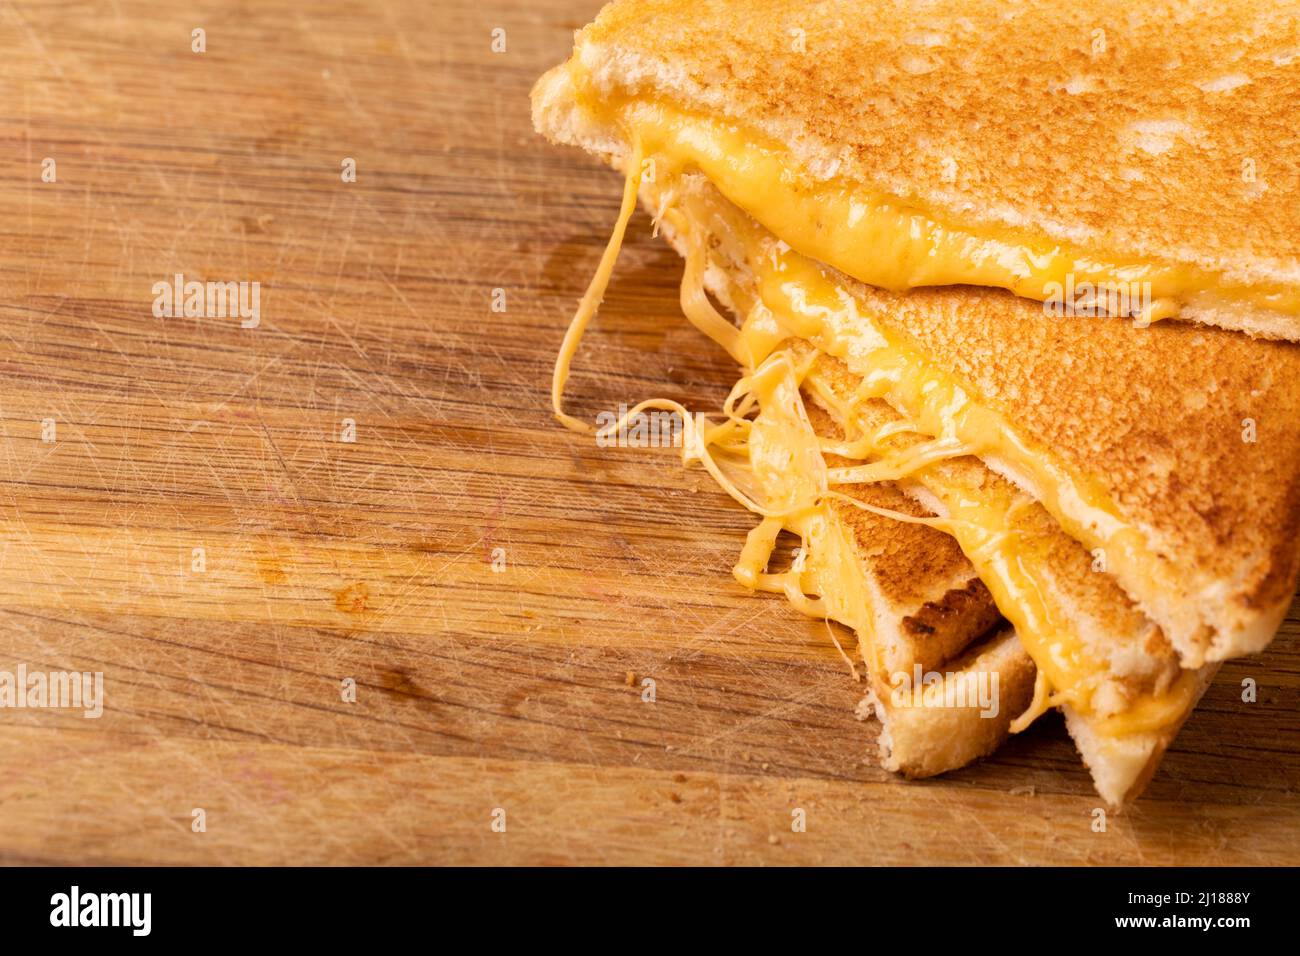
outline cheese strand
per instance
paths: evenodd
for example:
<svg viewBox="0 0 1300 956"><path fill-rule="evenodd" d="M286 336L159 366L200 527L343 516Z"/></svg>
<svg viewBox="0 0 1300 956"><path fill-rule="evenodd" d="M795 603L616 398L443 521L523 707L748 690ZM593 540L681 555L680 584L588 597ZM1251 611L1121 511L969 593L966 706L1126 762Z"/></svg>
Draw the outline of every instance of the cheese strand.
<svg viewBox="0 0 1300 956"><path fill-rule="evenodd" d="M683 313L696 328L721 347L735 360L743 366L751 367L742 351L739 329L719 313L709 301L704 286L706 246L698 231L692 231L686 238L688 250L680 287L680 302Z"/></svg>
<svg viewBox="0 0 1300 956"><path fill-rule="evenodd" d="M591 433L595 430L591 425L564 412L563 407L563 393L569 376L571 363L585 330L594 317L602 301L620 251L628 223L635 209L640 181L643 152L639 140L634 143L630 154L621 207L616 224L589 285L581 300L567 329L554 367L551 394L554 414L561 423L572 430L583 433Z"/></svg>

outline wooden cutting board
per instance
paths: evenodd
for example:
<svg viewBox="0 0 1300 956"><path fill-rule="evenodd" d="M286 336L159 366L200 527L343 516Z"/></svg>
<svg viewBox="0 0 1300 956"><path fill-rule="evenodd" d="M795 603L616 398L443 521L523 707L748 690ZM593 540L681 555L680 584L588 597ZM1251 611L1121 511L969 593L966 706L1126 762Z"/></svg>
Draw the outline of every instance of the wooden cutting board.
<svg viewBox="0 0 1300 956"><path fill-rule="evenodd" d="M728 573L751 519L668 449L602 449L552 422L546 391L562 328L598 258L618 202L618 180L576 152L551 148L531 134L526 92L598 8L597 2L334 2L49 4L20 0L0 11L0 283L0 669L103 671L106 709L98 720L65 710L0 710L0 861L51 863L1300 863L1300 624L1295 616L1265 656L1226 665L1140 805L1094 833L1096 798L1058 720L1045 720L986 762L939 780L909 785L878 769L872 757L878 725L853 718L860 695L820 624L739 588ZM637 217L603 313L578 360L571 400L586 415L665 392L697 408L715 407L735 373L678 315L678 261ZM259 319L154 316L155 284L179 273L189 280L260 282ZM1256 679L1260 700L1242 704L1240 683ZM493 29L505 29L506 52L491 51Z"/></svg>

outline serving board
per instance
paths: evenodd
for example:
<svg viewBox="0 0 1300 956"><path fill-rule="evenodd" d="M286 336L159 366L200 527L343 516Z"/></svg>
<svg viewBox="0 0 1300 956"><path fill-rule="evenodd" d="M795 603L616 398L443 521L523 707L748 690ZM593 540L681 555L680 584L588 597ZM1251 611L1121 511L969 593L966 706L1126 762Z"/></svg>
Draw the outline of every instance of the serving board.
<svg viewBox="0 0 1300 956"><path fill-rule="evenodd" d="M671 449L603 448L554 424L548 405L551 365L567 318L597 261L618 203L619 180L578 153L546 146L531 133L526 95L535 76L567 54L573 30L595 15L597 2L480 2L44 3L20 0L0 10L0 489L0 669L102 671L104 710L0 709L0 861L11 863L701 863L705 864L1300 863L1300 619L1295 612L1267 654L1225 666L1140 803L1095 832L1096 797L1059 720L1044 719L989 760L938 780L907 784L876 766L876 723L853 716L861 695L821 624L738 587L728 573L751 519ZM576 364L570 402L586 416L665 393L695 408L716 407L736 373L678 314L679 261L637 216L603 311ZM155 314L156 286L185 281L260 283L258 316ZM1258 681L1258 701L1240 702L1243 679Z"/></svg>

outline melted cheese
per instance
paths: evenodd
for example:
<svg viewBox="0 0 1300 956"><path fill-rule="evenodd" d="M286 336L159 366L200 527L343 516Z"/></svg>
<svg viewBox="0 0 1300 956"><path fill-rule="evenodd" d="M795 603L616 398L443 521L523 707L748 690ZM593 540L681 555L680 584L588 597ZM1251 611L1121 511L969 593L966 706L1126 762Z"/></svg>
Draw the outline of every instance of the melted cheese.
<svg viewBox="0 0 1300 956"><path fill-rule="evenodd" d="M568 327L554 367L551 392L553 411L558 420L573 430L583 432L594 431L590 425L565 413L563 409L563 392L568 379L571 363L585 329L593 319L602 300L619 253L627 225L635 209L640 181L639 175L627 175L621 206L616 224L597 268ZM637 145L630 156L630 169L639 171L641 164L641 150Z"/></svg>
<svg viewBox="0 0 1300 956"><path fill-rule="evenodd" d="M913 202L833 179L817 179L804 172L783 147L732 123L681 111L663 100L604 100L589 92L581 66L571 66L580 104L610 125L635 130L648 155L654 154L668 175L688 169L702 170L725 196L798 251L873 286L898 291L921 286L965 284L1004 288L1026 298L1059 302L1123 303L1140 326L1177 315L1187 303L1216 308L1241 302L1291 315L1300 315L1300 290L1281 284L1235 284L1214 271L1168 262L1129 259L1061 244L1007 226L955 224ZM1070 291L1091 290L1095 295L1071 299Z"/></svg>
<svg viewBox="0 0 1300 956"><path fill-rule="evenodd" d="M942 519L921 519L877 508L830 491L821 443L806 415L800 389L811 361L797 363L789 352L775 352L745 381L760 410L750 429L746 446L750 468L768 509L776 516L767 517L751 531L732 574L747 588L783 594L801 613L839 622L865 638L875 632L874 605L864 566L846 528L832 511L829 502L836 498L885 516L939 525ZM796 534L800 538L799 552L788 570L774 574L766 570L782 530ZM875 642L865 639L859 648L873 675L885 674Z"/></svg>

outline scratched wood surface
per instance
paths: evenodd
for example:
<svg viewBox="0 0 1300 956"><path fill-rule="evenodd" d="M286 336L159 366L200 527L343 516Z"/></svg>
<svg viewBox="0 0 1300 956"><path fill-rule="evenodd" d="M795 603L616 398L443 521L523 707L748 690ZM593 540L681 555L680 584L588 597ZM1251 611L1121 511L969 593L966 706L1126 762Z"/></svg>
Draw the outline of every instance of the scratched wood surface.
<svg viewBox="0 0 1300 956"><path fill-rule="evenodd" d="M594 267L618 201L615 177L532 136L525 97L533 78L563 56L596 2L67 2L0 5L0 669L103 671L106 702L99 720L57 710L0 709L0 861L11 863L1300 863L1300 656L1297 617L1263 657L1226 666L1140 804L1097 834L1089 827L1097 801L1058 720L1045 720L988 761L937 781L908 785L879 770L871 756L878 727L852 716L860 695L819 624L736 587L728 571L750 521L698 472L683 471L671 450L603 449L554 425L546 402L551 362L569 311ZM726 392L733 370L678 317L676 259L637 218L604 311L577 364L572 402L586 414L662 393L708 408ZM179 273L196 280L260 282L260 324L242 329L238 318L154 318L152 285ZM1238 701L1243 677L1259 681L1258 703ZM807 833L791 833L792 809L807 811ZM506 29L506 53L489 49L495 27ZM492 289L505 289L506 313L491 312ZM206 52L191 51L193 28L206 30ZM342 700L341 680L356 680L357 701ZM643 678L655 680L656 702L641 700ZM346 157L356 160L355 184L339 175Z"/></svg>

